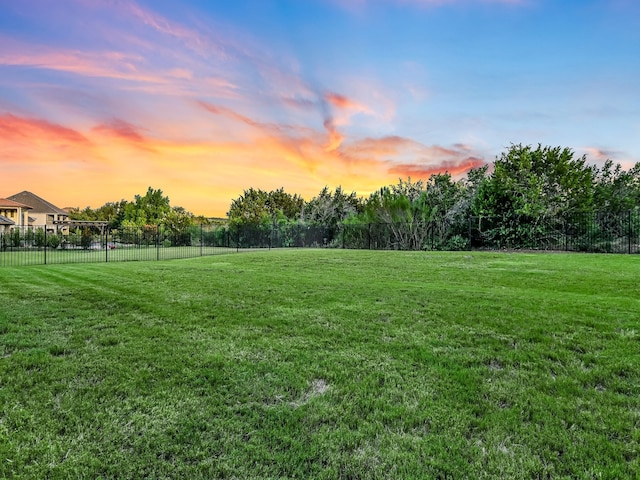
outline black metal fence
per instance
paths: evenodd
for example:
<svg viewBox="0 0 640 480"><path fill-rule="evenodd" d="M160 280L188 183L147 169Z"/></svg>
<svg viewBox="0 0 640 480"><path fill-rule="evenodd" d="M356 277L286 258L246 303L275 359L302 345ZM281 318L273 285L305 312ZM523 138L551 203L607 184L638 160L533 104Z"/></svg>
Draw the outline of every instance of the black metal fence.
<svg viewBox="0 0 640 480"><path fill-rule="evenodd" d="M520 249L608 253L640 253L640 216L637 210L617 214L605 213L590 213L559 217L553 217L540 220L522 216L515 216L503 218L487 217L474 217L469 220L469 230L468 235L469 247L473 249Z"/></svg>
<svg viewBox="0 0 640 480"><path fill-rule="evenodd" d="M0 233L0 266L40 264L156 260L212 255L256 248L318 247L390 250L429 250L514 249L611 253L640 253L640 213L635 210L619 214L594 213L537 219L522 216L496 217L473 217L457 222L442 221L423 223L346 223L333 227L297 224L273 226L194 226L181 231L173 231L156 226L113 230L93 227L77 228L65 233L54 233L43 227L14 228Z"/></svg>
<svg viewBox="0 0 640 480"><path fill-rule="evenodd" d="M523 216L493 217L472 217L455 222L445 220L420 223L345 223L333 228L317 226L291 225L280 227L245 227L230 231L231 244L240 248L325 247L356 249L399 250L539 250L608 253L640 253L640 216L637 210L619 214L593 213L537 219Z"/></svg>
<svg viewBox="0 0 640 480"><path fill-rule="evenodd" d="M45 227L31 226L11 229L0 233L0 266L44 264L154 260L160 260L220 254L237 251L237 242L232 242L229 230L221 227L201 226L190 227L182 231L173 231L156 226L114 229L90 227L74 229L64 233L48 230L56 227L49 225Z"/></svg>

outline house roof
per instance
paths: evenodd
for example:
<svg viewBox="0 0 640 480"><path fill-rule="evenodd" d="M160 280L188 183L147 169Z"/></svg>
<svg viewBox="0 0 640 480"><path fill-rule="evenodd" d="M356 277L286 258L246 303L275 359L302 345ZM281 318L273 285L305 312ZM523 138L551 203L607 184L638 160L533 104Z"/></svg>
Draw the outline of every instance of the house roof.
<svg viewBox="0 0 640 480"><path fill-rule="evenodd" d="M65 211L29 191L25 191L9 196L8 199L23 203L32 207L32 213L52 213L64 215L69 215Z"/></svg>
<svg viewBox="0 0 640 480"><path fill-rule="evenodd" d="M2 215L0 215L0 225L15 225L15 222L12 220Z"/></svg>
<svg viewBox="0 0 640 480"><path fill-rule="evenodd" d="M10 199L0 198L0 207L4 207L15 208L31 209L32 207L14 200Z"/></svg>

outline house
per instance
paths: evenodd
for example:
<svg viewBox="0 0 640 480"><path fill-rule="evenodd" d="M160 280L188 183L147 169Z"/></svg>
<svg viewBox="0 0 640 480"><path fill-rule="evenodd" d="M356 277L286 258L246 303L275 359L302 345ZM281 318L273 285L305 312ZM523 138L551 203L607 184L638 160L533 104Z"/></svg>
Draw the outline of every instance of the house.
<svg viewBox="0 0 640 480"><path fill-rule="evenodd" d="M32 207L12 199L0 198L0 233L3 233L13 227L26 227L29 223L29 218L28 214Z"/></svg>
<svg viewBox="0 0 640 480"><path fill-rule="evenodd" d="M29 191L24 191L7 197L7 200L20 203L30 208L26 225L34 227L41 227L45 228L48 233L68 233L68 226L63 224L69 220L69 214L64 210L54 205Z"/></svg>
<svg viewBox="0 0 640 480"><path fill-rule="evenodd" d="M14 222L8 218L2 215L0 215L0 235L1 235L6 231L10 229L10 227L15 225L15 222Z"/></svg>

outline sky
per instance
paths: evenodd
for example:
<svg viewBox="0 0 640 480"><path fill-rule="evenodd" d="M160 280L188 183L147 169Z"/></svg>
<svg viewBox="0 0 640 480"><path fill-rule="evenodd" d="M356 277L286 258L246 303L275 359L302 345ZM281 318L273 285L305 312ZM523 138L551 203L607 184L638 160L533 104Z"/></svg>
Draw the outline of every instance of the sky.
<svg viewBox="0 0 640 480"><path fill-rule="evenodd" d="M563 146L599 165L608 158L628 169L640 160L640 0L55 0L0 0L0 199L27 189L61 207L98 207L109 201L130 200L150 187L162 190L174 206L181 206L198 215L225 216L231 202L249 188L279 189L310 200L326 186L365 196L400 179L425 180L433 173L448 172L458 180L470 169L489 164L512 144Z"/></svg>

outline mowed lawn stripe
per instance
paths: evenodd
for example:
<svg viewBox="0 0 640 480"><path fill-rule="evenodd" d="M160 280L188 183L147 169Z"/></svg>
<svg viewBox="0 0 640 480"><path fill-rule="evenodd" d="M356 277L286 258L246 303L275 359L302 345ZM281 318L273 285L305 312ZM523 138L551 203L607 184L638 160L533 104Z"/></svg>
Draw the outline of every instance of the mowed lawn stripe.
<svg viewBox="0 0 640 480"><path fill-rule="evenodd" d="M160 262L35 266L0 270L0 384L0 477L49 478L518 478L636 478L640 440L640 304L636 279L640 264L638 257L605 255L279 250Z"/></svg>

